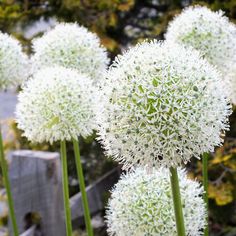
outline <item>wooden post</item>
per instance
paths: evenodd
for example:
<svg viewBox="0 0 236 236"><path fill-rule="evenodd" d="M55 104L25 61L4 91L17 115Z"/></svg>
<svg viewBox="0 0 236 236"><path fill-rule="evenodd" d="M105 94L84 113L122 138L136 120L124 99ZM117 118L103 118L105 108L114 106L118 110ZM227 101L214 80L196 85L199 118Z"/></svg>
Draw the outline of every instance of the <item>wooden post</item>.
<svg viewBox="0 0 236 236"><path fill-rule="evenodd" d="M93 215L104 209L104 201L105 196L118 181L120 174L120 168L114 168L114 169L104 175L92 184L87 187L86 190L87 193L90 210L91 215ZM70 198L70 202L72 217L72 222L74 227L76 228L82 225L84 225L82 200L81 193L79 193Z"/></svg>
<svg viewBox="0 0 236 236"><path fill-rule="evenodd" d="M31 227L24 232L25 233L20 234L20 236L35 236L35 228L37 227L33 226Z"/></svg>
<svg viewBox="0 0 236 236"><path fill-rule="evenodd" d="M9 175L11 184L17 222L21 236L30 236L37 235L38 227L34 226L25 221L25 217L31 213L38 213L41 218L40 231L42 236L66 236L63 208L63 198L61 176L61 167L59 155L58 153L35 151L22 150L11 152L9 155L10 162L9 171ZM90 207L92 216L93 215L104 209L104 198L106 194L119 179L120 172L120 168L115 168L100 178L91 185L86 188ZM72 214L72 221L75 228L84 225L82 201L80 192L71 198L70 202ZM10 224L10 235L12 235L11 226L11 221Z"/></svg>
<svg viewBox="0 0 236 236"><path fill-rule="evenodd" d="M9 153L10 160L9 173L12 190L12 193L15 206L15 212L20 233L25 232L30 227L25 220L25 216L31 213L35 213L39 214L41 218L40 229L43 236L65 236L65 226L63 214L63 199L61 178L60 157L58 153L35 151L22 150ZM12 235L11 226L10 222L10 235Z"/></svg>

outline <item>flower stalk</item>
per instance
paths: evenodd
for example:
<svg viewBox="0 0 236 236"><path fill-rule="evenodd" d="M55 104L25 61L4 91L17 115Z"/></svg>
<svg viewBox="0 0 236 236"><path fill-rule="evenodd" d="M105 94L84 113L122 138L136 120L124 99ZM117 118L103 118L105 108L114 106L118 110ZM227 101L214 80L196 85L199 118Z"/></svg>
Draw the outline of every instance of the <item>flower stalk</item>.
<svg viewBox="0 0 236 236"><path fill-rule="evenodd" d="M208 213L209 206L208 201L208 163L209 153L204 153L202 157L202 173L203 179L204 193L203 197L204 199L207 212ZM208 218L208 214L206 214L206 223L207 221L204 231L204 236L208 236L209 235Z"/></svg>
<svg viewBox="0 0 236 236"><path fill-rule="evenodd" d="M18 230L15 214L14 209L14 205L12 196L10 187L10 183L8 174L8 170L7 163L4 156L3 143L3 141L1 131L1 127L0 129L0 165L2 169L3 180L4 180L6 191L8 202L9 212L12 223L13 230L14 236L18 236L19 235Z"/></svg>
<svg viewBox="0 0 236 236"><path fill-rule="evenodd" d="M170 167L170 176L172 193L174 206L175 215L176 221L176 225L178 236L184 236L186 235L185 230L184 219L183 214L181 201L181 197L179 183L177 169L172 167Z"/></svg>
<svg viewBox="0 0 236 236"><path fill-rule="evenodd" d="M64 141L61 141L61 149L62 167L62 173L63 187L64 205L65 216L66 224L66 235L68 236L72 236L72 230L71 217L71 213L69 200L69 196L68 179L67 162L66 145L66 141L62 140Z"/></svg>
<svg viewBox="0 0 236 236"><path fill-rule="evenodd" d="M82 199L83 205L85 222L88 236L93 236L93 230L92 228L90 214L88 202L85 185L83 171L81 163L81 160L79 147L79 143L77 140L73 139L73 144L75 156L76 165L79 182Z"/></svg>

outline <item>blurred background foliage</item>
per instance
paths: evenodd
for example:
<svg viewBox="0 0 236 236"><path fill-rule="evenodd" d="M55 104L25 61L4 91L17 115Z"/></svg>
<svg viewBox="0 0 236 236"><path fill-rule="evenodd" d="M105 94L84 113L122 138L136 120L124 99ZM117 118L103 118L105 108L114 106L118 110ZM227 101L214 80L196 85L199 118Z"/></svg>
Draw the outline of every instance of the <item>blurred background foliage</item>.
<svg viewBox="0 0 236 236"><path fill-rule="evenodd" d="M236 17L236 0L227 0L223 1L219 0L208 1L170 0L81 0L0 0L0 29L13 34L18 37L27 47L30 52L30 42L33 37L38 35L27 35L26 31L31 27L36 27L35 23L39 21L50 21L54 20L72 22L77 22L87 27L92 31L98 34L102 42L114 57L122 48L141 40L145 38L157 38L162 39L168 22L172 19L175 14L179 13L182 8L191 4L197 4L206 5L215 10L222 9L233 21ZM41 33L40 29L37 33Z"/></svg>
<svg viewBox="0 0 236 236"><path fill-rule="evenodd" d="M57 21L76 22L87 27L92 31L97 33L100 38L103 45L108 49L111 59L128 47L146 38L151 38L163 39L168 22L186 6L199 4L208 6L213 10L223 10L228 17L234 22L236 22L236 0L217 0L201 1L179 0L0 0L0 29L4 32L12 34L21 41L24 46L25 51L30 54L32 52L31 45L31 40L35 37L39 36L46 30L53 26ZM226 140L224 146L217 149L215 153L212 153L209 163L209 187L210 209L210 218L212 235L217 236L223 235L228 236L236 236L236 111L231 115L231 129L226 135ZM85 140L80 140L81 146L81 150L86 177L86 183L89 184L116 165L116 164L109 159L105 158L99 145L94 139L95 135ZM5 142L6 150L21 149L47 150L54 151L59 149L57 143L52 147L47 144L37 145L28 143L26 139L21 137L21 132L16 127L15 123L11 120L9 124L10 129L8 138ZM69 166L71 191L71 195L78 191L78 183L76 180L73 158L69 158ZM189 165L190 177L201 180L201 162L195 160ZM69 143L69 157L73 155L71 147Z"/></svg>

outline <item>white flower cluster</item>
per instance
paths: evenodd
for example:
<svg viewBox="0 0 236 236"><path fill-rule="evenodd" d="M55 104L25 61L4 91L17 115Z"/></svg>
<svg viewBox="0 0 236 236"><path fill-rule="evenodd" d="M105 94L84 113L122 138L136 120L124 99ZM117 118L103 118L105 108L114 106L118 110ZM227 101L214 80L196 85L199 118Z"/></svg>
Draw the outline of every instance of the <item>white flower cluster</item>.
<svg viewBox="0 0 236 236"><path fill-rule="evenodd" d="M227 17L225 17L222 11L214 12L209 9L205 7L196 6L194 7L189 7L187 8L169 24L166 35L166 39L173 42L182 44L188 47L192 47L198 50L211 64L215 65L218 69L223 75L226 82L229 97L234 104L236 101L236 96L232 88L236 82L236 74L232 75L228 75L228 71L232 72L232 68L236 63L236 26L232 23L231 23ZM232 82L232 84L227 84L228 82Z"/></svg>
<svg viewBox="0 0 236 236"><path fill-rule="evenodd" d="M46 33L40 38L33 41L33 49L35 53L32 58L32 71L34 72L39 69L55 65L62 66L69 68L77 69L79 72L88 74L93 80L93 81L97 82L103 78L107 67L108 61L106 50L100 44L99 38L93 33L89 32L85 27L79 26L75 23L62 23L57 25L54 29Z"/></svg>
<svg viewBox="0 0 236 236"><path fill-rule="evenodd" d="M166 39L174 42L183 44L187 46L190 46L200 51L211 64L216 65L219 69L223 71L227 71L228 66L233 59L236 63L236 39L235 41L236 33L236 28L233 23L229 22L228 18L224 16L222 11L214 12L209 9L205 7L195 6L197 7L190 7L186 9L178 16L171 22L167 30Z"/></svg>
<svg viewBox="0 0 236 236"><path fill-rule="evenodd" d="M159 236L164 235L173 236L177 236L171 187L169 174L169 170L164 168L158 169L154 169L151 173L147 173L145 169L138 168L133 172L123 175L112 191L111 197L109 201L106 213L106 219L108 227L108 233L112 236L143 236L147 235L152 236ZM203 189L198 182L188 179L185 172L182 170L178 170L180 190L182 199L183 213L185 222L186 234L188 236L199 236L203 234L202 230L205 226L205 219L206 211L203 199L202 200Z"/></svg>
<svg viewBox="0 0 236 236"><path fill-rule="evenodd" d="M98 95L93 87L90 79L86 75L80 74L75 70L61 67L54 67L39 70L32 79L30 79L23 89L18 98L19 101L16 110L16 114L18 127L24 131L23 135L33 142L39 142L48 141L52 143L55 141L77 139L80 135L84 137L90 135L97 126L95 116L97 105L96 107L94 101Z"/></svg>
<svg viewBox="0 0 236 236"><path fill-rule="evenodd" d="M28 64L27 56L22 52L22 48L18 41L10 36L6 34L0 32L0 90L2 90L20 85L27 77L27 62Z"/></svg>
<svg viewBox="0 0 236 236"><path fill-rule="evenodd" d="M123 168L129 168L135 165L163 166L167 167L180 165L182 161L187 162L192 156L199 157L202 153L214 151L214 147L222 143L221 132L228 129L228 116L232 112L222 88L222 79L216 70L194 50L188 50L178 44L152 42L145 42L131 49L122 56L118 57L108 72L105 89L107 100L104 101L103 109L99 116L99 139L103 145L108 155L124 164Z"/></svg>

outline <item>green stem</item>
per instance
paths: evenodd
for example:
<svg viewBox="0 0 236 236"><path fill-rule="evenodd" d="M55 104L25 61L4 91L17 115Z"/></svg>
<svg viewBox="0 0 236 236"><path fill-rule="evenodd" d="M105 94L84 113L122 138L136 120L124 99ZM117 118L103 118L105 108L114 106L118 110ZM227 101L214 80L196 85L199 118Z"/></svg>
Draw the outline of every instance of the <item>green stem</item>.
<svg viewBox="0 0 236 236"><path fill-rule="evenodd" d="M12 196L10 187L10 183L8 173L8 168L7 163L4 156L3 143L2 135L1 132L1 128L0 130L0 164L2 168L2 172L3 178L5 185L7 195L9 210L10 217L12 222L14 236L18 236L19 235L18 230L15 214L14 209L14 205Z"/></svg>
<svg viewBox="0 0 236 236"><path fill-rule="evenodd" d="M177 169L172 167L170 169L170 176L172 192L174 207L176 223L177 230L178 236L183 236L187 235L185 233L184 219L183 214L181 201L181 197L179 183Z"/></svg>
<svg viewBox="0 0 236 236"><path fill-rule="evenodd" d="M209 209L208 202L208 161L209 155L208 153L204 153L202 157L202 167L203 165L202 170L203 181L204 191L204 195L203 195L206 207L207 213L208 213L208 207ZM208 215L206 217L206 222L207 222L206 226L204 230L204 236L208 236L209 234L208 219Z"/></svg>
<svg viewBox="0 0 236 236"><path fill-rule="evenodd" d="M80 152L79 147L79 143L77 140L73 139L73 145L75 154L75 158L77 171L80 187L81 194L82 198L84 213L84 215L86 226L88 236L93 236L93 231L91 223L90 213L89 208L87 196L85 186L83 171L81 163Z"/></svg>
<svg viewBox="0 0 236 236"><path fill-rule="evenodd" d="M65 141L61 141L61 149L62 167L62 173L63 187L64 205L65 216L66 224L66 230L67 236L72 236L72 229L71 218L71 214L69 198L69 194L68 179L67 162L66 146L66 142Z"/></svg>

